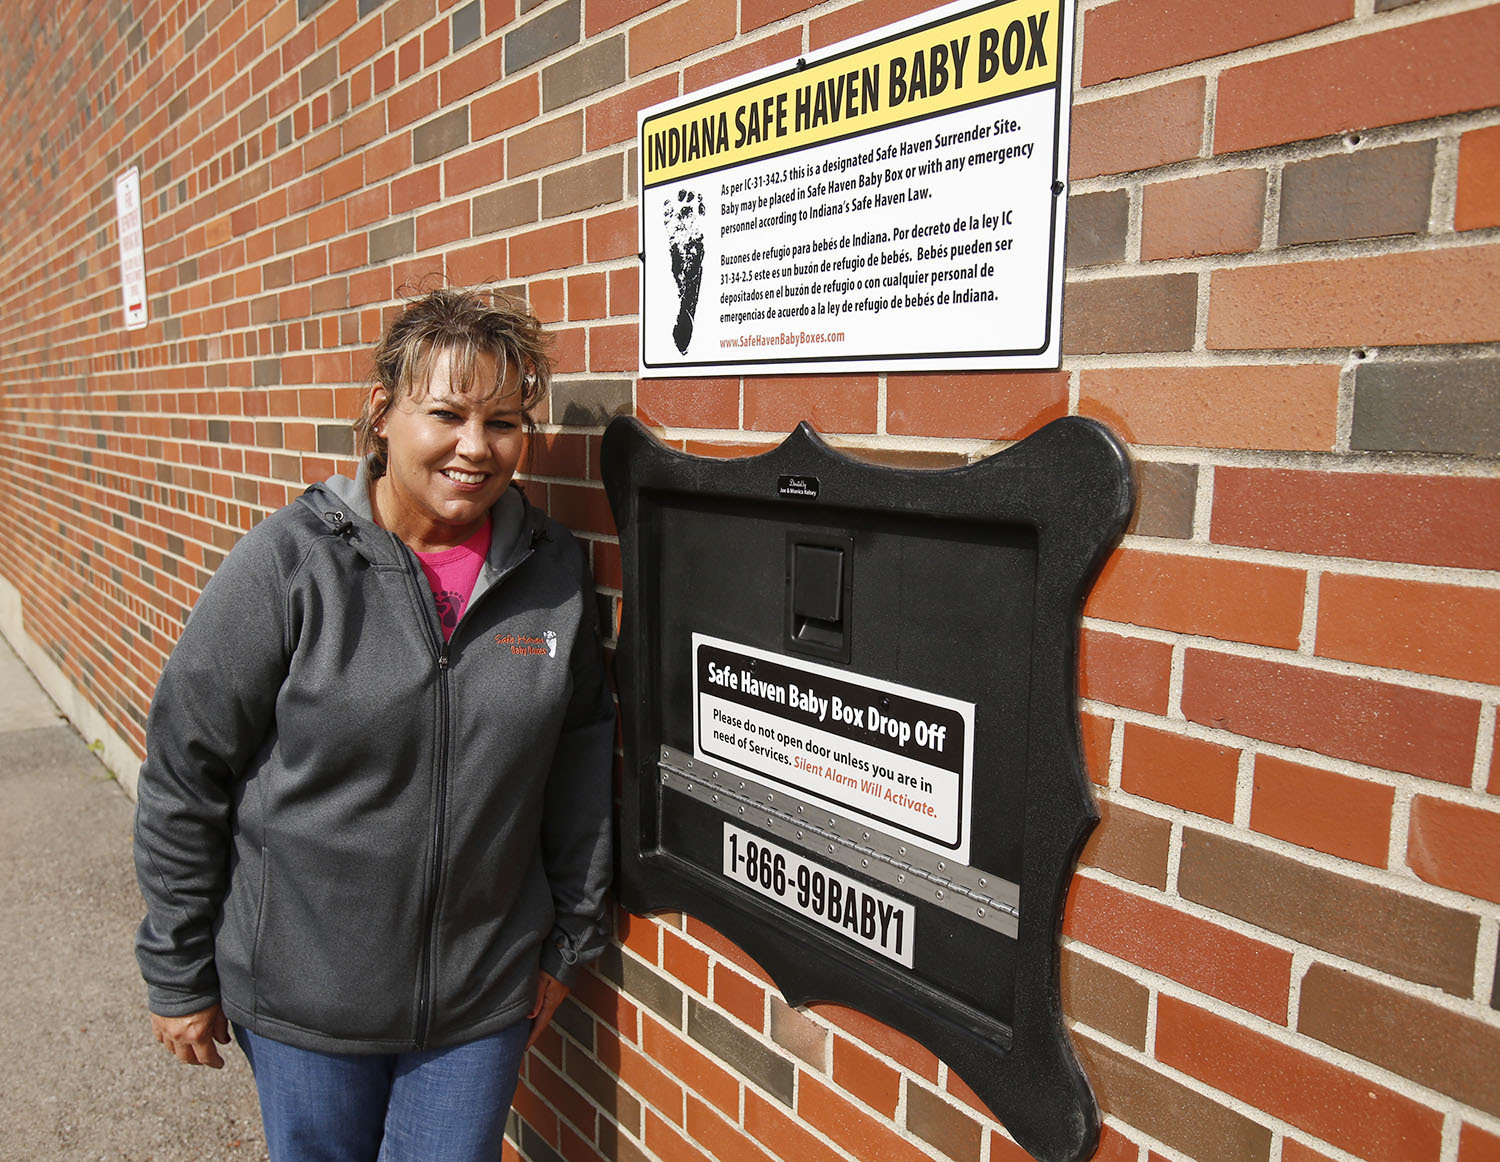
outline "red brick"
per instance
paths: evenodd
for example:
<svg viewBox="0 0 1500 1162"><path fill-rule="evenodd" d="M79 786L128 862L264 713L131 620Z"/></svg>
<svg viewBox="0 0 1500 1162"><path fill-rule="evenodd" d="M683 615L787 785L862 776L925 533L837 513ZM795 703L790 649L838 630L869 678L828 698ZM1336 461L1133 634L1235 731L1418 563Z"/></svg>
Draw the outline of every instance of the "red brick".
<svg viewBox="0 0 1500 1162"><path fill-rule="evenodd" d="M551 278L531 281L526 296L538 319L545 323L559 323L565 318L565 305L566 299L565 282L564 278Z"/></svg>
<svg viewBox="0 0 1500 1162"><path fill-rule="evenodd" d="M1293 366L1266 365L1084 370L1080 380L1079 413L1102 420L1132 444L1192 447L1332 451L1337 433L1339 367L1331 365L1302 364Z"/></svg>
<svg viewBox="0 0 1500 1162"><path fill-rule="evenodd" d="M568 315L570 319L596 319L605 317L608 313L607 300L607 275L601 271L567 278Z"/></svg>
<svg viewBox="0 0 1500 1162"><path fill-rule="evenodd" d="M1106 1125L1101 1128L1099 1144L1091 1162L1138 1162L1140 1147L1111 1126ZM992 1162L1000 1162L993 1155ZM1289 1161L1283 1156L1283 1162Z"/></svg>
<svg viewBox="0 0 1500 1162"><path fill-rule="evenodd" d="M733 39L737 30L737 0L685 0L662 14L645 20L631 28L628 41L630 75L635 76Z"/></svg>
<svg viewBox="0 0 1500 1162"><path fill-rule="evenodd" d="M1335 856L1376 867L1387 866L1394 788L1322 770L1261 754L1255 760L1250 826L1253 830Z"/></svg>
<svg viewBox="0 0 1500 1162"><path fill-rule="evenodd" d="M742 0L741 9L741 33L748 32L788 16L805 11L811 6L807 0Z"/></svg>
<svg viewBox="0 0 1500 1162"><path fill-rule="evenodd" d="M453 105L499 79L503 73L502 40L483 41L439 72L440 93L440 109Z"/></svg>
<svg viewBox="0 0 1500 1162"><path fill-rule="evenodd" d="M1500 1162L1500 1136L1493 1135L1465 1122L1461 1128L1459 1142L1458 1162Z"/></svg>
<svg viewBox="0 0 1500 1162"><path fill-rule="evenodd" d="M447 158L443 163L444 189L445 195L450 198L461 193L498 183L504 171L504 150L502 142L493 142Z"/></svg>
<svg viewBox="0 0 1500 1162"><path fill-rule="evenodd" d="M1468 699L1304 667L1188 649L1186 656L1182 707L1187 719L1221 730L1448 783L1467 785L1471 776L1478 728L1479 703Z"/></svg>
<svg viewBox="0 0 1500 1162"><path fill-rule="evenodd" d="M1292 965L1292 954L1159 903L1081 876L1072 882L1062 927L1066 936L1274 1022L1286 1021Z"/></svg>
<svg viewBox="0 0 1500 1162"><path fill-rule="evenodd" d="M666 1162L714 1162L710 1157L692 1146L674 1129L651 1110L646 1110L645 1140L647 1147Z"/></svg>
<svg viewBox="0 0 1500 1162"><path fill-rule="evenodd" d="M663 926L650 918L637 916L621 910L617 935L621 944L653 965L659 964Z"/></svg>
<svg viewBox="0 0 1500 1162"><path fill-rule="evenodd" d="M1141 231L1141 257L1144 261L1255 251L1261 245L1265 206L1266 173L1258 169L1246 169L1151 184L1144 189Z"/></svg>
<svg viewBox="0 0 1500 1162"><path fill-rule="evenodd" d="M1069 175L1074 179L1148 169L1198 156L1202 150L1206 84L1202 78L1191 78L1147 90L1083 104L1075 104L1072 111Z"/></svg>
<svg viewBox="0 0 1500 1162"><path fill-rule="evenodd" d="M1320 582L1316 651L1319 655L1376 666L1444 676L1488 684L1500 684L1500 633L1484 631L1500 626L1500 591L1351 575L1328 574Z"/></svg>
<svg viewBox="0 0 1500 1162"><path fill-rule="evenodd" d="M1332 1158L1328 1155L1314 1150L1288 1136L1283 1143L1282 1162L1333 1162Z"/></svg>
<svg viewBox="0 0 1500 1162"><path fill-rule="evenodd" d="M1211 538L1217 542L1293 553L1481 569L1500 569L1500 479L1458 478L1262 469L1215 468Z"/></svg>
<svg viewBox="0 0 1500 1162"><path fill-rule="evenodd" d="M637 414L645 424L667 427L733 428L738 427L740 383L738 379L696 379L682 380L642 378L637 387Z"/></svg>
<svg viewBox="0 0 1500 1162"><path fill-rule="evenodd" d="M1113 720L1092 714L1084 713L1080 715L1083 755L1088 776L1098 786L1108 785L1113 728Z"/></svg>
<svg viewBox="0 0 1500 1162"><path fill-rule="evenodd" d="M1269 43L1352 18L1354 0L1287 0L1248 7L1233 5L1206 5L1189 0L1121 0L1086 13L1081 84L1087 86L1215 57L1244 48Z"/></svg>
<svg viewBox="0 0 1500 1162"><path fill-rule="evenodd" d="M610 312L616 316L635 314L639 312L639 269L631 269L609 271L609 290Z"/></svg>
<svg viewBox="0 0 1500 1162"><path fill-rule="evenodd" d="M798 1162L845 1162L845 1156L831 1149L801 1125L798 1119L788 1115L781 1107L762 1098L752 1090L746 1089L744 1123L747 1131L780 1159Z"/></svg>
<svg viewBox="0 0 1500 1162"><path fill-rule="evenodd" d="M625 22L665 3L669 0L588 0L585 7L584 24L586 36L591 37L604 30Z"/></svg>
<svg viewBox="0 0 1500 1162"><path fill-rule="evenodd" d="M690 1092L704 1099L729 1116L738 1117L740 1085L733 1075L655 1020L646 1017L644 1024L642 1047L648 1056L664 1068L670 1076Z"/></svg>
<svg viewBox="0 0 1500 1162"><path fill-rule="evenodd" d="M555 1111L575 1127L582 1131L591 1139L594 1135L597 1114L594 1107L569 1079L565 1078L540 1059L540 1054L533 1052L528 1063L527 1072L529 1082Z"/></svg>
<svg viewBox="0 0 1500 1162"><path fill-rule="evenodd" d="M404 175L391 183L391 210L393 215L399 215L411 210L440 201L441 194L441 166L432 165L415 172Z"/></svg>
<svg viewBox="0 0 1500 1162"><path fill-rule="evenodd" d="M416 243L418 250L429 250L457 240L469 238L469 204L466 200L447 204L429 213L418 216L416 228Z"/></svg>
<svg viewBox="0 0 1500 1162"><path fill-rule="evenodd" d="M714 953L740 968L748 974L768 984L772 983L768 974L750 957L731 941L706 924L688 915L687 920L687 931L695 940L708 946Z"/></svg>
<svg viewBox="0 0 1500 1162"><path fill-rule="evenodd" d="M540 272L570 268L581 264L583 260L583 224L577 220L542 227L516 235L510 239L509 249L510 277L523 277Z"/></svg>
<svg viewBox="0 0 1500 1162"><path fill-rule="evenodd" d="M714 964L712 972L714 1006L727 1012L757 1031L765 1031L765 1003L766 991L763 987L721 964Z"/></svg>
<svg viewBox="0 0 1500 1162"><path fill-rule="evenodd" d="M696 1141L708 1149L710 1158L744 1160L748 1162L773 1162L751 1137L726 1121L707 1105L689 1095L688 1101L686 1127L688 1134Z"/></svg>
<svg viewBox="0 0 1500 1162"><path fill-rule="evenodd" d="M539 75L533 73L494 92L476 98L470 105L471 138L476 141L529 122L540 113L540 98Z"/></svg>
<svg viewBox="0 0 1500 1162"><path fill-rule="evenodd" d="M1149 799L1229 822L1234 816L1240 750L1132 723L1125 727L1121 789Z"/></svg>
<svg viewBox="0 0 1500 1162"><path fill-rule="evenodd" d="M596 1034L598 1062L618 1077L623 1086L676 1122L682 1121L682 1083L662 1069L649 1057L602 1028Z"/></svg>
<svg viewBox="0 0 1500 1162"><path fill-rule="evenodd" d="M395 0L395 3L387 3L383 10L384 27L387 44L393 44L404 39L407 35L432 19L435 13L435 6L432 0Z"/></svg>
<svg viewBox="0 0 1500 1162"><path fill-rule="evenodd" d="M1106 563L1085 605L1085 615L1124 624L1142 625L1228 640L1288 648L1296 647L1302 618L1306 577L1303 571L1234 561L1126 549L1115 552Z"/></svg>
<svg viewBox="0 0 1500 1162"><path fill-rule="evenodd" d="M690 944L670 929L663 929L663 945L662 966L674 977L705 997L708 993L709 959L706 953Z"/></svg>
<svg viewBox="0 0 1500 1162"><path fill-rule="evenodd" d="M1500 40L1500 8L1487 6L1472 11L1375 32L1229 69L1219 77L1213 151L1219 154L1320 137L1352 130L1404 123L1500 104L1500 69L1496 69L1492 46ZM1439 62L1440 68L1418 67L1417 62Z"/></svg>
<svg viewBox="0 0 1500 1162"><path fill-rule="evenodd" d="M557 1115L545 1105L541 1098L531 1086L523 1081L517 1088L513 1104L515 1112L538 1131L546 1139L554 1141L558 1139L559 1125Z"/></svg>
<svg viewBox="0 0 1500 1162"><path fill-rule="evenodd" d="M679 92L678 76L674 74L654 79L619 94L602 96L599 100L591 102L585 112L586 122L585 136L586 150L593 151L634 138L638 128L637 115L639 110L665 101L677 96Z"/></svg>
<svg viewBox="0 0 1500 1162"><path fill-rule="evenodd" d="M589 370L594 371L623 371L634 372L638 366L638 328L634 323L626 324L593 326L589 328Z"/></svg>
<svg viewBox="0 0 1500 1162"><path fill-rule="evenodd" d="M1500 902L1500 812L1427 796L1417 796L1412 800L1407 857L1407 862L1415 873L1428 882L1486 900Z"/></svg>
<svg viewBox="0 0 1500 1162"><path fill-rule="evenodd" d="M455 285L476 285L497 283L505 280L507 269L507 252L504 240L495 240L449 252L443 257L449 282Z"/></svg>
<svg viewBox="0 0 1500 1162"><path fill-rule="evenodd" d="M1157 1060L1182 1070L1235 1097L1372 1162L1436 1162L1441 1149L1442 1115L1367 1079L1313 1057L1299 1047L1268 1037L1164 995L1158 1003Z"/></svg>
<svg viewBox="0 0 1500 1162"><path fill-rule="evenodd" d="M553 484L548 487L547 511L570 529L612 536L617 533L607 498L602 489L563 484Z"/></svg>
<svg viewBox="0 0 1500 1162"><path fill-rule="evenodd" d="M587 220L587 258L590 263L637 256L639 249L637 213L634 207L598 215Z"/></svg>
<svg viewBox="0 0 1500 1162"><path fill-rule="evenodd" d="M572 434L537 432L530 442L531 458L525 465L527 471L537 475L583 479L587 477L587 440ZM607 546L595 543L595 559L597 564L600 551ZM613 548L618 552L618 546L608 546Z"/></svg>
<svg viewBox="0 0 1500 1162"><path fill-rule="evenodd" d="M388 130L392 132L410 125L430 115L438 106L438 82L436 76L426 76L400 89L386 100L386 109Z"/></svg>
<svg viewBox="0 0 1500 1162"><path fill-rule="evenodd" d="M1207 339L1209 349L1265 349L1382 346L1500 341L1500 297L1490 292L1500 279L1500 245L1479 246L1218 270L1211 273Z"/></svg>
<svg viewBox="0 0 1500 1162"><path fill-rule="evenodd" d="M981 372L935 375L919 373L892 374L887 377L887 430L891 435L944 436L949 438L1020 439L1067 412L1068 374L1063 372L992 373Z"/></svg>
<svg viewBox="0 0 1500 1162"><path fill-rule="evenodd" d="M812 21L809 27L809 48L819 49L840 41L882 28L904 18L925 13L933 6L925 0L864 0Z"/></svg>
<svg viewBox="0 0 1500 1162"><path fill-rule="evenodd" d="M689 93L720 82L743 76L774 64L797 57L801 50L802 36L800 28L791 28L763 39L716 54L708 60L686 68L683 75L683 94ZM796 0L800 9L803 0Z"/></svg>
<svg viewBox="0 0 1500 1162"><path fill-rule="evenodd" d="M506 142L507 177L514 178L563 161L578 157L582 151L582 136L583 114L578 111L511 135Z"/></svg>
<svg viewBox="0 0 1500 1162"><path fill-rule="evenodd" d="M1500 226L1500 125L1466 132L1460 141L1454 229L1466 230Z"/></svg>
<svg viewBox="0 0 1500 1162"><path fill-rule="evenodd" d="M789 432L805 419L822 433L872 433L876 430L878 410L878 382L874 376L824 377L778 377L772 378L746 378L744 382L744 428L753 431Z"/></svg>
<svg viewBox="0 0 1500 1162"><path fill-rule="evenodd" d="M890 1058L907 1070L933 1083L937 1081L938 1061L932 1052L904 1034L861 1012L834 1003L819 1003L808 1006L810 1010L870 1047Z"/></svg>
<svg viewBox="0 0 1500 1162"><path fill-rule="evenodd" d="M1082 697L1161 715L1167 712L1169 694L1172 647L1164 642L1128 637L1086 627L1082 632L1080 654L1080 693Z"/></svg>
<svg viewBox="0 0 1500 1162"><path fill-rule="evenodd" d="M843 1037L836 1037L834 1041L832 1079L839 1088L865 1104L874 1108L889 1118L894 1115L901 1096L901 1078L897 1071Z"/></svg>
<svg viewBox="0 0 1500 1162"><path fill-rule="evenodd" d="M797 1113L802 1121L838 1143L856 1158L879 1159L883 1162L928 1162L930 1156L927 1151L906 1140L884 1124L861 1112L836 1091L829 1088L806 1073L799 1075Z"/></svg>

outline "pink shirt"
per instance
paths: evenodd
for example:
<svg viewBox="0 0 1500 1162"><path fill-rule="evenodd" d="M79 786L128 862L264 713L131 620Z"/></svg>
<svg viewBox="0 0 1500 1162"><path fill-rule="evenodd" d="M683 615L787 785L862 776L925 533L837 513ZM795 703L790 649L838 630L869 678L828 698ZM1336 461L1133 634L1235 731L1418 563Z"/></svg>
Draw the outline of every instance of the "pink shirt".
<svg viewBox="0 0 1500 1162"><path fill-rule="evenodd" d="M432 553L416 553L434 596L445 640L449 640L469 601L486 556L491 536L491 521L487 517L481 529L463 543L452 548Z"/></svg>

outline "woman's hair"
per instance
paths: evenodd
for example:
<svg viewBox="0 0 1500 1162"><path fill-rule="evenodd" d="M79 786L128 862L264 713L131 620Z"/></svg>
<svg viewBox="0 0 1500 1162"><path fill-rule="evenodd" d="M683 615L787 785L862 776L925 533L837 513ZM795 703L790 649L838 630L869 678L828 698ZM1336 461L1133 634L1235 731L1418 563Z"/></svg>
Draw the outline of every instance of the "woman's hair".
<svg viewBox="0 0 1500 1162"><path fill-rule="evenodd" d="M500 293L460 288L440 288L412 300L391 323L374 350L373 384L385 388L385 404L377 408L367 396L354 426L356 453L372 456L371 472L377 477L385 471L388 450L385 438L377 433L387 412L413 393L425 390L436 358L442 351L451 353L450 387L485 393L488 399L501 392L514 369L521 385L521 407L528 429L532 423L532 410L546 395L551 380L550 339L525 303ZM493 385L479 382L481 355L492 355L499 370Z"/></svg>

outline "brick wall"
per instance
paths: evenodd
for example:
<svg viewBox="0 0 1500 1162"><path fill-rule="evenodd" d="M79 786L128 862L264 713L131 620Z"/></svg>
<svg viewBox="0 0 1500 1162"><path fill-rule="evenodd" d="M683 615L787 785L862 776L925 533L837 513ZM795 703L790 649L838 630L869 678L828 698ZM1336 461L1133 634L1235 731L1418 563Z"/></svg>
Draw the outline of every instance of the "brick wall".
<svg viewBox="0 0 1500 1162"><path fill-rule="evenodd" d="M1064 369L1059 374L635 380L638 283L632 148L636 109L924 9L910 0L551 0L63 0L0 10L6 126L0 145L0 626L128 781L155 676L199 588L242 532L309 481L346 466L366 350L406 284L434 278L517 287L556 330L561 370L529 486L539 501L587 537L605 595L618 594L619 558L598 476L598 436L609 416L633 412L685 447L726 454L766 447L806 417L843 447L923 465L983 455L1066 412L1101 417L1133 444L1142 484L1138 517L1086 608L1082 679L1086 751L1103 813L1064 921L1064 1004L1105 1115L1101 1160L1492 1162L1500 1158L1500 801L1500 477L1500 5L1450 0L1328 0L1228 6L1192 0L1082 0L1076 77ZM789 1009L753 962L691 917L621 918L618 941L530 1060L518 1102L518 1140L527 1158L1010 1162L1018 1152L941 1060L866 1017L834 1006ZM131 164L140 167L151 324L122 330L112 179Z"/></svg>

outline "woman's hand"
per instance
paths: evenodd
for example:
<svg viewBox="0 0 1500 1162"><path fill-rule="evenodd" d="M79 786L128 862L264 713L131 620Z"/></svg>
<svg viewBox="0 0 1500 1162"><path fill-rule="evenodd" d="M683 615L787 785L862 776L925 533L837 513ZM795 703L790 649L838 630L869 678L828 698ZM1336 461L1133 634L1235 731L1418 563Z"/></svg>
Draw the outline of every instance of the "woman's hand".
<svg viewBox="0 0 1500 1162"><path fill-rule="evenodd" d="M228 1022L220 1006L216 1005L196 1013L175 1017L165 1017L151 1013L153 1031L157 1040L163 1044L182 1062L192 1065L205 1065L213 1069L223 1068L224 1062L215 1043L227 1044L231 1041Z"/></svg>
<svg viewBox="0 0 1500 1162"><path fill-rule="evenodd" d="M525 1047L529 1049L537 1041L550 1022L556 1010L569 994L570 989L546 972L541 970L539 977L536 1001L529 1015L533 1025Z"/></svg>

